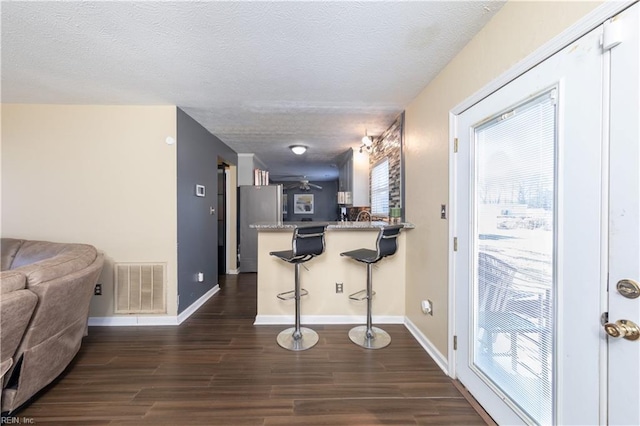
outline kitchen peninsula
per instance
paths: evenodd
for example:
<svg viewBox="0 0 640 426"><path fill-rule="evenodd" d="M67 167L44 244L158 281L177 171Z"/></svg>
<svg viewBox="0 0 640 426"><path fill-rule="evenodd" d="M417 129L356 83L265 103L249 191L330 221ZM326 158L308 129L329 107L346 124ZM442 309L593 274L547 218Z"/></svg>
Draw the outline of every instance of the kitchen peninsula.
<svg viewBox="0 0 640 426"><path fill-rule="evenodd" d="M318 222L313 224L328 224L325 236L326 248L323 254L304 264L309 270L301 269L301 286L310 293L301 299L302 324L343 324L362 323L366 321L366 301L351 301L348 295L366 288L366 265L341 256L341 252L362 248L374 249L379 229L387 222ZM308 222L262 222L250 225L258 231L258 242L257 311L256 324L293 324L294 300L282 301L275 294L294 290L294 266L270 255L270 251L291 250L293 229L297 226L313 225ZM373 269L373 288L376 294L373 300L374 323L402 323L405 315L405 294L406 232L415 227L409 223L403 223L404 227L398 240L398 250L395 255L381 260ZM336 283L342 283L343 293L336 293Z"/></svg>

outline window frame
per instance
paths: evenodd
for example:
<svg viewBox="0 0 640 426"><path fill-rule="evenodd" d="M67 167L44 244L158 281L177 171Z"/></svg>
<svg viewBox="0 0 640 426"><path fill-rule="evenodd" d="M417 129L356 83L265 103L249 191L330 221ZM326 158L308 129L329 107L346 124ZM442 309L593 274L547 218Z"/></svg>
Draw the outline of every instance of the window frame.
<svg viewBox="0 0 640 426"><path fill-rule="evenodd" d="M371 210L371 214L375 216L380 216L389 217L390 200L389 199L390 189L389 168L390 164L389 157L384 157L375 163L371 169L371 196L370 200ZM386 164L386 180L383 182L378 182L376 169ZM383 207L380 211L375 209L379 207ZM379 201L378 197L383 197ZM382 180L381 175L379 180ZM386 205L386 211L384 208Z"/></svg>

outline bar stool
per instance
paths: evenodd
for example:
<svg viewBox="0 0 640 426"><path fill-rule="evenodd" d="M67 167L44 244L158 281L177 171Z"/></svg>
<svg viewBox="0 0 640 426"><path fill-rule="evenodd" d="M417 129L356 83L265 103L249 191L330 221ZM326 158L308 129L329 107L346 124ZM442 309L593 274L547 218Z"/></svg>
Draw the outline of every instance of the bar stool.
<svg viewBox="0 0 640 426"><path fill-rule="evenodd" d="M278 294L277 297L282 300L286 300L295 299L295 327L284 330L277 336L277 341L280 346L286 349L294 351L300 351L308 349L314 346L319 340L318 334L314 330L300 326L300 297L308 295L308 291L300 288L300 265L323 253L325 248L325 241L324 236L326 225L314 225L312 226L296 227L293 232L292 245L292 250L270 252L270 255L278 257L282 260L295 265L295 285L294 290Z"/></svg>
<svg viewBox="0 0 640 426"><path fill-rule="evenodd" d="M392 225L383 227L380 230L376 242L376 250L364 249L364 248L341 253L341 256L345 256L367 265L367 289L351 294L349 298L356 301L367 300L367 322L366 326L359 326L352 328L349 332L349 337L351 341L358 345L368 349L376 349L383 348L390 344L391 338L389 334L382 329L372 326L372 299L375 294L372 289L372 270L373 264L385 257L393 255L397 250L397 238L404 225Z"/></svg>

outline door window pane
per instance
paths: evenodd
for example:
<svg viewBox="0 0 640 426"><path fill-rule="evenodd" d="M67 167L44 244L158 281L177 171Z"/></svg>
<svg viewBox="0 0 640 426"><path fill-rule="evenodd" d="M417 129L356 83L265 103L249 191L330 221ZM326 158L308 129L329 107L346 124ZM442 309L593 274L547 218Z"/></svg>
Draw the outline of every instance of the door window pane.
<svg viewBox="0 0 640 426"><path fill-rule="evenodd" d="M553 300L555 276L554 238L556 124L555 88L475 128L475 172L474 193L475 223L474 248L476 271L473 290L474 308L473 367L484 380L502 393L527 416L536 423L550 423L553 417L552 379L553 375Z"/></svg>

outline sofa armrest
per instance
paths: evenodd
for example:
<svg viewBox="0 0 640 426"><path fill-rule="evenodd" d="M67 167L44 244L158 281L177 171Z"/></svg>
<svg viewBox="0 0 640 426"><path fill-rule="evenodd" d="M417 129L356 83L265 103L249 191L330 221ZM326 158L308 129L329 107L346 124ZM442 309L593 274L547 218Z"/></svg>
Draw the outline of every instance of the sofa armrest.
<svg viewBox="0 0 640 426"><path fill-rule="evenodd" d="M0 272L0 295L4 295L18 290L24 289L26 286L26 282L27 278L25 274L19 271L13 271L9 270Z"/></svg>
<svg viewBox="0 0 640 426"><path fill-rule="evenodd" d="M89 267L76 271L67 275L33 285L28 280L27 288L38 296L38 305L28 329L27 335L18 351L23 350L37 345L60 332L80 319L84 322L83 331L87 321L90 302L97 281L103 266L103 256L99 255Z"/></svg>
<svg viewBox="0 0 640 426"><path fill-rule="evenodd" d="M11 269L12 264L17 253L20 248L25 241L20 239L6 238L2 238L0 241L0 270L4 271Z"/></svg>
<svg viewBox="0 0 640 426"><path fill-rule="evenodd" d="M26 241L14 260L12 270L23 273L27 278L27 289L44 282L48 282L65 277L89 267L98 258L98 252L93 246L80 244L63 244Z"/></svg>
<svg viewBox="0 0 640 426"><path fill-rule="evenodd" d="M33 313L38 300L38 297L31 291L24 289L21 289L7 293L0 294L0 339L1 343L0 352L0 362L3 366L2 376L10 368L13 363L11 360L23 337Z"/></svg>

